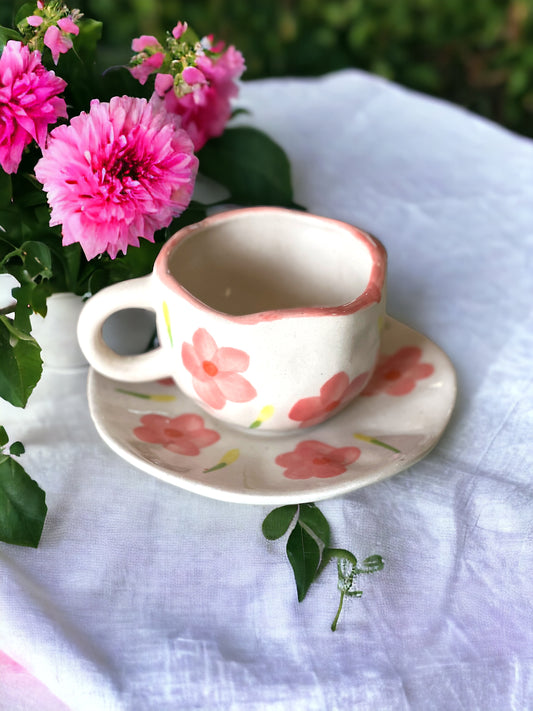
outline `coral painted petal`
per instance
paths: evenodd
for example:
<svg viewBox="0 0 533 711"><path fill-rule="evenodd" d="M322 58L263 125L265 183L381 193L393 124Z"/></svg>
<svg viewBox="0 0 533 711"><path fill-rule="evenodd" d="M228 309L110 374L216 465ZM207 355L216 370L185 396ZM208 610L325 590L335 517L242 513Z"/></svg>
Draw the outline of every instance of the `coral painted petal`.
<svg viewBox="0 0 533 711"><path fill-rule="evenodd" d="M315 464L310 467L310 472L309 476L312 476L318 478L331 478L335 476L338 476L344 473L347 469L343 465L333 461L325 462L319 465Z"/></svg>
<svg viewBox="0 0 533 711"><path fill-rule="evenodd" d="M327 381L320 389L320 398L323 404L327 405L333 402L339 403L342 399L349 384L349 380L348 375L344 372L339 372Z"/></svg>
<svg viewBox="0 0 533 711"><path fill-rule="evenodd" d="M194 442L184 437L180 437L173 440L165 445L165 448L173 452L187 456L197 456L200 452L200 447Z"/></svg>
<svg viewBox="0 0 533 711"><path fill-rule="evenodd" d="M297 421L303 421L307 423L308 420L311 420L325 415L324 407L319 397L310 397L299 400L291 409L288 415L290 419Z"/></svg>
<svg viewBox="0 0 533 711"><path fill-rule="evenodd" d="M400 349L387 360L387 369L392 369L400 371L402 373L417 364L422 356L422 352L420 348L415 346L407 346Z"/></svg>
<svg viewBox="0 0 533 711"><path fill-rule="evenodd" d="M193 334L193 345L196 351L197 355L201 362L206 361L212 361L217 349L217 344L211 335L204 328L200 328Z"/></svg>
<svg viewBox="0 0 533 711"><path fill-rule="evenodd" d="M313 472L312 468L306 463L300 463L296 465L288 467L284 473L284 476L289 479L296 480L305 480L317 475Z"/></svg>
<svg viewBox="0 0 533 711"><path fill-rule="evenodd" d="M220 390L227 399L233 402L247 402L253 399L257 396L257 392L250 382L237 373L220 373L216 378L216 382Z"/></svg>
<svg viewBox="0 0 533 711"><path fill-rule="evenodd" d="M223 347L218 349L212 360L219 370L225 372L244 372L249 366L249 356L244 351L237 349L227 347Z"/></svg>
<svg viewBox="0 0 533 711"><path fill-rule="evenodd" d="M336 449L335 456L345 465L353 463L358 460L361 454L361 450L357 447L345 447Z"/></svg>
<svg viewBox="0 0 533 711"><path fill-rule="evenodd" d="M358 447L337 448L316 440L308 440L298 443L294 451L280 455L275 460L276 464L285 468L284 475L288 479L327 478L337 476L345 472L348 465L357 460L361 453Z"/></svg>
<svg viewBox="0 0 533 711"><path fill-rule="evenodd" d="M419 363L411 369L409 374L417 380L424 379L430 377L434 372L434 366L429 363Z"/></svg>
<svg viewBox="0 0 533 711"><path fill-rule="evenodd" d="M385 387L385 392L390 395L395 396L402 396L407 394L414 390L416 383L415 379L410 377L404 377L399 380L390 384Z"/></svg>
<svg viewBox="0 0 533 711"><path fill-rule="evenodd" d="M275 463L283 467L289 467L294 462L295 464L299 462L300 458L296 457L296 460L294 460L295 457L294 452L285 453L278 455L275 459Z"/></svg>
<svg viewBox="0 0 533 711"><path fill-rule="evenodd" d="M195 379L193 381L193 385L194 389L201 400L214 409L222 409L226 403L227 398L222 393L212 378L207 381L202 381Z"/></svg>
<svg viewBox="0 0 533 711"><path fill-rule="evenodd" d="M182 343L182 350L181 354L183 363L186 369L192 374L195 379L206 380L209 378L202 367L202 363L195 348L190 343Z"/></svg>
<svg viewBox="0 0 533 711"><path fill-rule="evenodd" d="M191 437L194 442L201 448L211 445L215 443L220 439L220 435L216 431L205 428L197 431L198 432L191 433Z"/></svg>
<svg viewBox="0 0 533 711"><path fill-rule="evenodd" d="M196 432L198 429L202 429L204 425L203 419L199 414L187 413L177 417L172 420L172 425L177 429L183 432L192 433Z"/></svg>

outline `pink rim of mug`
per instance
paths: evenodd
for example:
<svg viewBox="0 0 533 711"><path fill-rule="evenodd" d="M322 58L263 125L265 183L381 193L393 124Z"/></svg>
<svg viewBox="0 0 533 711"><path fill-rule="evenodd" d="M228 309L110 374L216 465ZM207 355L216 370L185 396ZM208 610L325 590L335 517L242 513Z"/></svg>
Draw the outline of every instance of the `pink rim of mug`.
<svg viewBox="0 0 533 711"><path fill-rule="evenodd" d="M293 317L341 316L351 314L380 302L385 281L387 258L386 250L378 239L366 232L356 227L340 221L285 208L267 207L254 207L231 210L215 214L197 223L184 227L172 236L163 246L154 264L154 272L164 285L169 289L202 310L212 313L231 321L246 324L253 324ZM326 227L349 232L357 239L364 242L372 258L373 264L366 288L356 299L338 306L294 308L271 310L237 316L214 310L195 297L181 285L170 273L167 266L170 255L177 245L198 229L214 226L218 222L244 218L252 214L270 214L288 213L315 221L321 221Z"/></svg>

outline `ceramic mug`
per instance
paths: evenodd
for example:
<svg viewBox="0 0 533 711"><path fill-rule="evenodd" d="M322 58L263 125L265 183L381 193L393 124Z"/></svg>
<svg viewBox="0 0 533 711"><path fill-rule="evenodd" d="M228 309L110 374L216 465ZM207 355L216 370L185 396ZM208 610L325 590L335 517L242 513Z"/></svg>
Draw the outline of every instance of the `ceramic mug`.
<svg viewBox="0 0 533 711"><path fill-rule="evenodd" d="M87 360L98 371L111 379L128 382L149 381L171 376L181 390L211 415L231 425L271 432L279 432L319 424L349 403L365 387L375 367L380 343L380 330L385 314L386 251L378 240L359 229L339 221L284 208L263 207L238 209L217 214L180 230L163 245L150 275L109 286L88 299L78 321L78 340ZM101 336L104 321L116 311L128 308L143 308L155 310L160 347L140 355L120 356L108 347Z"/></svg>

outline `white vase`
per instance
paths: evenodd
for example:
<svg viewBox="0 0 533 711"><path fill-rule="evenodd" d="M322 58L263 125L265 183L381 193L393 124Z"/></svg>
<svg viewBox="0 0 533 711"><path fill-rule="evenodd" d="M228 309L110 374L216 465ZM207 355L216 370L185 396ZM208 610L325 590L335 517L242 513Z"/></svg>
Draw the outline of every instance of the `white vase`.
<svg viewBox="0 0 533 711"><path fill-rule="evenodd" d="M83 303L82 298L72 293L56 293L47 298L47 314L44 318L37 314L31 315L32 334L41 347L41 356L46 367L52 368L65 369L86 367L88 364L79 346L77 336L77 322Z"/></svg>

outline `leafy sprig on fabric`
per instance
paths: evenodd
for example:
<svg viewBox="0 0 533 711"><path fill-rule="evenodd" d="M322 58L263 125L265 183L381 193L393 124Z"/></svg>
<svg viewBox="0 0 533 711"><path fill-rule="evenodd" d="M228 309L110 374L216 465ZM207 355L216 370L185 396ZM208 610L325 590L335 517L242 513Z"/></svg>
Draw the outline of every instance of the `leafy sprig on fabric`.
<svg viewBox="0 0 533 711"><path fill-rule="evenodd" d="M324 515L314 503L284 505L270 512L264 520L262 527L263 535L269 540L278 540L291 528L286 545L286 552L294 574L299 602L303 601L311 585L319 576L328 563L333 559L337 560L338 587L340 594L339 606L331 626L332 631L336 630L345 597L361 597L363 592L353 588L356 575L373 573L383 569L384 563L381 556L375 555L366 558L360 568L355 556L348 550L330 547L330 526Z"/></svg>

